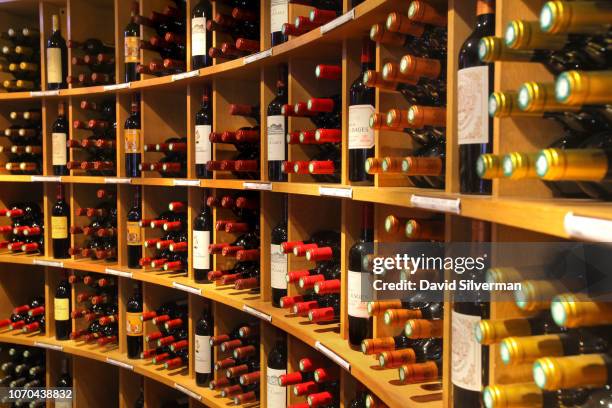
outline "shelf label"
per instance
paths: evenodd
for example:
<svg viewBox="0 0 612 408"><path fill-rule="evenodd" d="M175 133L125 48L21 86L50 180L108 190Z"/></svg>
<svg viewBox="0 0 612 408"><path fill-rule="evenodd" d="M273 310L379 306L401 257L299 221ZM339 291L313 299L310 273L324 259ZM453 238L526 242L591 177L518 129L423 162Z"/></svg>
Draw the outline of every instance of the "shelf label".
<svg viewBox="0 0 612 408"><path fill-rule="evenodd" d="M105 271L106 274L108 274L131 279L133 276L133 274L134 273L121 271L110 268L106 268Z"/></svg>
<svg viewBox="0 0 612 408"><path fill-rule="evenodd" d="M251 307L247 305L243 305L243 306L242 310L247 313L266 321L271 322L273 317L269 315Z"/></svg>
<svg viewBox="0 0 612 408"><path fill-rule="evenodd" d="M44 348L58 351L62 351L63 350L63 346L59 345L57 345L41 342L35 341L34 344L34 346Z"/></svg>
<svg viewBox="0 0 612 408"><path fill-rule="evenodd" d="M199 402L202 398L202 396L182 386L177 383L175 383L174 386L174 388L178 390L192 398L197 399Z"/></svg>
<svg viewBox="0 0 612 408"><path fill-rule="evenodd" d="M107 184L131 184L132 180L131 178L104 178L104 183Z"/></svg>
<svg viewBox="0 0 612 408"><path fill-rule="evenodd" d="M34 259L33 261L33 265L37 265L46 266L52 267L63 268L63 262L57 261L50 261L46 260Z"/></svg>
<svg viewBox="0 0 612 408"><path fill-rule="evenodd" d="M612 220L576 215L572 212L568 212L564 218L564 228L567 234L572 238L584 239L589 241L602 242L612 242Z"/></svg>
<svg viewBox="0 0 612 408"><path fill-rule="evenodd" d="M319 186L319 196L329 196L334 197L347 198L352 199L352 188L341 188L331 187Z"/></svg>
<svg viewBox="0 0 612 408"><path fill-rule="evenodd" d="M47 91L31 91L30 94L31 97L38 97L53 96L57 96L60 94L60 90L49 90Z"/></svg>
<svg viewBox="0 0 612 408"><path fill-rule="evenodd" d="M173 74L172 77L172 81L176 81L185 79L199 76L199 69L195 69L197 70L194 70L178 74Z"/></svg>
<svg viewBox="0 0 612 408"><path fill-rule="evenodd" d="M103 88L104 91L112 91L131 88L131 82L127 82L127 83L116 84L110 85L104 85Z"/></svg>
<svg viewBox="0 0 612 408"><path fill-rule="evenodd" d="M133 371L133 365L128 364L117 360L113 359L107 357L106 360L107 363L117 366Z"/></svg>
<svg viewBox="0 0 612 408"><path fill-rule="evenodd" d="M256 53L252 54L243 58L243 65L246 65L257 61L272 56L272 48Z"/></svg>
<svg viewBox="0 0 612 408"><path fill-rule="evenodd" d="M177 179L176 179L173 180L173 185L176 186L192 186L199 187L200 185L200 180Z"/></svg>
<svg viewBox="0 0 612 408"><path fill-rule="evenodd" d="M31 177L31 181L34 182L61 182L61 176L38 176L34 175L32 176Z"/></svg>
<svg viewBox="0 0 612 408"><path fill-rule="evenodd" d="M199 295L201 295L202 291L201 289L192 287L187 285L186 285L173 281L172 286L176 289L178 289L187 292Z"/></svg>
<svg viewBox="0 0 612 408"><path fill-rule="evenodd" d="M348 362L342 358L330 349L323 345L320 341L316 341L315 345L315 349L316 349L329 358L345 370L349 372L351 367L349 362Z"/></svg>
<svg viewBox="0 0 612 408"><path fill-rule="evenodd" d="M355 10L351 9L350 11L321 26L320 29L321 34L324 34L354 19L355 17Z"/></svg>
<svg viewBox="0 0 612 408"><path fill-rule="evenodd" d="M415 207L437 211L449 212L457 214L460 214L460 199L448 199L424 196L412 195L410 201L411 204Z"/></svg>
<svg viewBox="0 0 612 408"><path fill-rule="evenodd" d="M249 190L271 191L272 191L272 183L267 182L269 183L261 182L262 183L256 182L244 182L243 184L243 188Z"/></svg>

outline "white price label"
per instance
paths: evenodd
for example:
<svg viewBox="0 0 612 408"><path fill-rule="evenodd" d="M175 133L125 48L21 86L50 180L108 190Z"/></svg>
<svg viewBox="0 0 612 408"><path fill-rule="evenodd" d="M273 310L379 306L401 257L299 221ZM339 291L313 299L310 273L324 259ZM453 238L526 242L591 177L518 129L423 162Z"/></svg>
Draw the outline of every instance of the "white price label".
<svg viewBox="0 0 612 408"><path fill-rule="evenodd" d="M320 27L321 34L324 34L354 19L355 17L355 12L353 8L351 10L344 14L334 19Z"/></svg>
<svg viewBox="0 0 612 408"><path fill-rule="evenodd" d="M449 199L430 197L424 196L412 195L410 201L411 204L415 207L437 211L449 212L457 214L460 214L460 209L461 205L460 199Z"/></svg>
<svg viewBox="0 0 612 408"><path fill-rule="evenodd" d="M248 182L244 182L243 184L243 188L249 190L272 191L272 183L266 183Z"/></svg>
<svg viewBox="0 0 612 408"><path fill-rule="evenodd" d="M58 351L62 351L63 350L63 346L59 345L57 345L41 342L35 341L34 344L34 346L44 348Z"/></svg>
<svg viewBox="0 0 612 408"><path fill-rule="evenodd" d="M576 215L572 212L568 212L564 218L564 228L566 232L571 238L575 238L598 242L612 242L612 220L590 217Z"/></svg>
<svg viewBox="0 0 612 408"><path fill-rule="evenodd" d="M271 322L273 318L269 315L253 308L247 305L243 305L243 311L254 316L266 321Z"/></svg>
<svg viewBox="0 0 612 408"><path fill-rule="evenodd" d="M201 289L182 284L177 282L173 282L172 285L175 289L178 289L187 292L199 295L201 295Z"/></svg>
<svg viewBox="0 0 612 408"><path fill-rule="evenodd" d="M349 363L334 352L330 349L323 345L320 341L316 341L315 345L315 349L316 349L329 358L337 364L344 369L349 372L351 367Z"/></svg>
<svg viewBox="0 0 612 408"><path fill-rule="evenodd" d="M61 182L61 176L31 176L31 181L34 182Z"/></svg>
<svg viewBox="0 0 612 408"><path fill-rule="evenodd" d="M104 91L112 91L131 88L131 82L127 82L127 83L116 84L110 85L106 85L103 87Z"/></svg>
<svg viewBox="0 0 612 408"><path fill-rule="evenodd" d="M128 364L117 360L113 359L107 357L106 362L113 365L117 366L133 371L133 365Z"/></svg>
<svg viewBox="0 0 612 408"><path fill-rule="evenodd" d="M176 186L192 186L199 187L200 185L200 180L192 180L178 179L174 179L173 181L173 185Z"/></svg>
<svg viewBox="0 0 612 408"><path fill-rule="evenodd" d="M340 188L320 186L319 189L319 196L328 196L352 199L352 188Z"/></svg>
<svg viewBox="0 0 612 408"><path fill-rule="evenodd" d="M31 91L30 94L31 97L38 97L53 96L57 96L60 94L60 90L49 90L47 91Z"/></svg>
<svg viewBox="0 0 612 408"><path fill-rule="evenodd" d="M257 61L268 57L272 56L272 48L244 57L243 61L243 65L246 65Z"/></svg>
<svg viewBox="0 0 612 408"><path fill-rule="evenodd" d="M131 279L133 276L134 275L130 272L126 272L117 270L110 268L106 268L105 271L106 274L108 274Z"/></svg>
<svg viewBox="0 0 612 408"><path fill-rule="evenodd" d="M174 384L174 388L178 390L192 398L197 399L199 402L202 398L202 396L176 383Z"/></svg>
<svg viewBox="0 0 612 408"><path fill-rule="evenodd" d="M185 79L199 76L199 69L195 69L197 70L194 70L178 74L173 74L172 77L172 81L176 81Z"/></svg>
<svg viewBox="0 0 612 408"><path fill-rule="evenodd" d="M132 180L131 178L104 178L104 183L107 184L131 184Z"/></svg>
<svg viewBox="0 0 612 408"><path fill-rule="evenodd" d="M63 268L63 262L57 261L51 261L36 259L34 259L33 262L34 265L47 266L52 267Z"/></svg>

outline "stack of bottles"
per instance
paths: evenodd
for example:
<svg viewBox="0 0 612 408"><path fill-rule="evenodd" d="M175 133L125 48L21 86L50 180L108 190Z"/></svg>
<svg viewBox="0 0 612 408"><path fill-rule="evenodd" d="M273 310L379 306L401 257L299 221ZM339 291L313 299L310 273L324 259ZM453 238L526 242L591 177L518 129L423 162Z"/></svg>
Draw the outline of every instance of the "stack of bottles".
<svg viewBox="0 0 612 408"><path fill-rule="evenodd" d="M515 91L493 92L489 100L489 115L499 118L537 117L550 119L561 127L558 140L539 152L511 152L505 155L484 154L477 159L476 168L480 178L540 179L551 189L554 195L564 197L584 197L610 199L612 192L608 170L612 162L610 155L612 140L610 129L612 123L605 109L612 99L606 89L612 84L611 65L607 43L608 22L612 14L605 5L595 2L576 4L565 1L550 1L543 4L539 21L513 20L508 23L503 37L482 37L479 46L479 56L483 62L510 61L541 64L557 79L553 82L525 82Z"/></svg>
<svg viewBox="0 0 612 408"><path fill-rule="evenodd" d="M83 207L76 209L76 217L86 217L87 221L83 223L83 226L75 225L70 226L70 234L78 236L74 238L75 246L70 248L70 255L78 257L82 257L113 262L117 260L117 205L115 197L115 192L104 189L100 189L96 191L96 196L98 200L95 206L87 208Z"/></svg>
<svg viewBox="0 0 612 408"><path fill-rule="evenodd" d="M72 161L67 162L67 169L72 170L84 170L88 175L99 176L111 176L116 174L116 123L115 104L114 100L109 100L97 102L83 99L80 103L80 109L86 112L88 120L73 120L73 126L75 130L66 145L72 150ZM75 138L81 131L90 132L87 137L80 139Z"/></svg>
<svg viewBox="0 0 612 408"><path fill-rule="evenodd" d="M45 380L46 364L45 351L39 348L14 345L2 344L1 347L4 352L6 350L0 363L0 369L2 372L2 378L0 378L0 384L2 387L15 388L28 388L45 387L46 382ZM8 402L4 400L6 396L0 401L4 404ZM21 406L27 406L27 401Z"/></svg>
<svg viewBox="0 0 612 408"><path fill-rule="evenodd" d="M390 215L385 218L384 225L385 232L399 241L434 241L443 242L445 238L445 224L443 219L438 218L428 219L409 218L399 217L394 215Z"/></svg>
<svg viewBox="0 0 612 408"><path fill-rule="evenodd" d="M158 173L161 177L176 178L185 178L187 174L187 139L184 137L180 138L176 137L166 139L163 143L147 144L144 145L145 158L156 157L157 161L147 161L140 164L138 168L142 171L149 171ZM159 154L163 154L163 157L159 158Z"/></svg>
<svg viewBox="0 0 612 408"><path fill-rule="evenodd" d="M386 112L375 112L370 119L370 127L377 130L407 133L411 139L413 147L410 156L390 157L369 157L365 163L365 170L370 174L404 174L416 187L444 189L445 158L446 94L447 17L445 12L438 11L431 4L417 0L410 3L407 16L397 12L390 13L384 24L376 24L371 27L370 38L378 43L393 47L401 47L408 52L399 62L387 62L383 67L381 72L371 70L364 72L364 83L370 87L375 87L384 92L400 92L410 106L406 109L395 108Z"/></svg>
<svg viewBox="0 0 612 408"><path fill-rule="evenodd" d="M210 345L218 349L219 360L215 362L214 369L217 373L217 379L210 382L209 387L214 390L220 391L222 397L232 399L235 405L258 401L260 393L260 382L262 375L260 371L260 356L259 347L260 341L259 322L250 322L235 327L231 332L210 337Z"/></svg>
<svg viewBox="0 0 612 408"><path fill-rule="evenodd" d="M0 320L0 327L6 328L10 331L19 331L25 333L36 333L45 334L45 306L44 297L34 297L30 302L16 307L13 310L11 315L6 319Z"/></svg>
<svg viewBox="0 0 612 408"><path fill-rule="evenodd" d="M115 52L114 45L109 45L96 38L89 38L82 42L74 40L69 40L67 46L71 51L72 57L71 61L72 67L72 75L67 77L67 83L72 85L72 87L111 84L115 84Z"/></svg>
<svg viewBox="0 0 612 408"><path fill-rule="evenodd" d="M0 58L0 71L12 75L13 79L7 79L2 82L2 87L6 92L32 91L40 88L41 75L40 70L40 34L37 29L29 27L22 28L10 28L5 32L1 33L0 36L6 44L0 49L1 53Z"/></svg>
<svg viewBox="0 0 612 408"><path fill-rule="evenodd" d="M0 226L0 231L4 236L4 240L0 241L0 249L4 248L14 253L39 254L44 254L44 217L38 204L29 202L11 204L6 208L0 209L0 217L6 217L11 224Z"/></svg>
<svg viewBox="0 0 612 408"><path fill-rule="evenodd" d="M207 202L208 207L218 207L220 211L214 229L238 236L231 242L217 242L209 246L209 253L226 258L235 258L236 261L231 269L210 271L207 276L209 281L214 281L216 285L232 285L237 289L258 289L260 282L260 271L259 267L260 249L259 201L257 195L239 194L241 195L226 195L220 198L212 196L208 197ZM225 214L232 214L233 219L222 219Z"/></svg>
<svg viewBox="0 0 612 408"><path fill-rule="evenodd" d="M291 392L297 397L301 397L305 399L306 404L301 404L305 407L338 407L340 402L339 397L339 369L328 362L322 363L317 360L309 358L301 358L298 363L299 370L279 376L278 380L280 386L287 387L291 387ZM295 404L297 407L302 405Z"/></svg>
<svg viewBox="0 0 612 408"><path fill-rule="evenodd" d="M96 343L100 346L115 346L118 342L118 311L116 283L113 277L101 277L89 275L71 275L68 280L72 285L81 284L81 290L76 293L75 309L71 311L70 315L75 321L77 329L70 334L70 339L87 343Z"/></svg>
<svg viewBox="0 0 612 408"><path fill-rule="evenodd" d="M148 40L139 40L138 48L146 51L145 60L149 63L139 63L136 69L137 73L160 76L182 72L186 70L186 48L185 44L186 26L186 6L184 2L177 2L172 5L167 5L162 12L152 11L148 17L134 14L132 18L133 23L144 27Z"/></svg>
<svg viewBox="0 0 612 408"><path fill-rule="evenodd" d="M242 179L259 179L260 136L260 106L231 104L229 108L229 114L240 116L251 119L255 122L254 126L246 126L234 131L210 132L209 137L209 142L231 145L235 147L237 153L231 160L210 160L206 165L208 171L220 171L225 172L229 171L234 177Z"/></svg>
<svg viewBox="0 0 612 408"><path fill-rule="evenodd" d="M140 266L167 271L177 272L186 270L188 265L188 248L187 225L186 214L187 216L187 206L186 202L178 201L173 201L168 204L168 211L163 212L155 219L142 219L139 225L143 228L149 228L156 231L161 230L161 235L157 238L144 239L144 244L145 248L149 249L149 255L140 259ZM156 252L155 256L151 256L151 250Z"/></svg>
<svg viewBox="0 0 612 408"><path fill-rule="evenodd" d="M149 332L145 337L145 348L141 355L142 359L151 359L152 363L158 365L163 365L165 369L171 369L182 368L188 365L188 338L187 319L188 313L186 300L179 300L177 301L164 303L159 308L154 311L143 311L142 316L142 322L150 321L158 328Z"/></svg>
<svg viewBox="0 0 612 408"><path fill-rule="evenodd" d="M340 234L336 231L323 230L315 232L308 240L301 241L285 242L281 244L281 248L284 253L291 254L298 257L306 257L307 260L315 263L314 268L310 269L288 271L286 280L290 284L297 284L301 295L281 297L280 306L291 310L296 316L306 316L311 322L328 322L338 320L340 311L341 270L340 265Z"/></svg>
<svg viewBox="0 0 612 408"><path fill-rule="evenodd" d="M388 369L398 368L399 380L403 383L413 383L439 380L442 374L442 353L443 307L441 303L435 302L425 302L416 295L412 298L407 300L389 300L369 302L367 308L370 316L382 319L390 332L404 331L394 337L382 337L362 340L361 351L367 355L375 355L381 368Z"/></svg>
<svg viewBox="0 0 612 408"><path fill-rule="evenodd" d="M42 138L41 115L40 109L28 109L21 111L13 111L9 114L11 125L4 130L4 135L10 144L0 146L0 153L4 153L6 157L2 166L12 174L42 174Z"/></svg>
<svg viewBox="0 0 612 408"><path fill-rule="evenodd" d="M288 4L298 4L313 7L307 15L303 16L297 16L293 23L285 22L281 27L281 31L286 40L289 37L302 35L329 22L334 19L342 13L343 2L338 0L289 0ZM275 32L274 26L271 31Z"/></svg>
<svg viewBox="0 0 612 408"><path fill-rule="evenodd" d="M208 49L208 57L219 60L225 60L237 58L260 51L260 18L259 14L260 8L259 1L251 1L225 0L217 3L217 12L212 19L206 21L206 27L207 31L216 33L216 44Z"/></svg>

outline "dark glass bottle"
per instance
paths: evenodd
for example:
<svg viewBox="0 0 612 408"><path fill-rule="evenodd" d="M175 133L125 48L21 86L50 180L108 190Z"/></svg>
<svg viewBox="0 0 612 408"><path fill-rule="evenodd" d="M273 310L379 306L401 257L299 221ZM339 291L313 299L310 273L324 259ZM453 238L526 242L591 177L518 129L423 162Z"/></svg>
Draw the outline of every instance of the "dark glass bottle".
<svg viewBox="0 0 612 408"><path fill-rule="evenodd" d="M209 56L208 51L209 47L212 46L212 32L206 29L207 23L212 17L212 10L210 2L207 0L200 0L192 10L191 29L191 41L192 69L199 69L211 65L213 59Z"/></svg>
<svg viewBox="0 0 612 408"><path fill-rule="evenodd" d="M67 141L69 138L69 127L66 119L65 110L65 105L63 101L58 102L58 116L52 126L52 157L53 175L69 175L69 171L66 165L68 161L69 155L67 145Z"/></svg>
<svg viewBox="0 0 612 408"><path fill-rule="evenodd" d="M282 29L283 25L289 22L289 4L288 0L272 0L270 6L270 21L271 43L272 46L278 45L288 40L288 36L283 33Z"/></svg>
<svg viewBox="0 0 612 408"><path fill-rule="evenodd" d="M282 165L283 161L287 160L287 145L286 141L287 127L287 117L282 114L282 106L288 103L287 86L287 66L283 64L279 66L279 77L277 81L277 95L269 104L267 110L267 132L266 137L267 143L268 165L268 177L270 181L287 181L287 174L282 171Z"/></svg>
<svg viewBox="0 0 612 408"><path fill-rule="evenodd" d="M136 187L133 205L128 212L127 217L127 248L128 268L140 268L139 260L142 258L142 248L143 242L140 224L142 217L140 194L140 188Z"/></svg>
<svg viewBox="0 0 612 408"><path fill-rule="evenodd" d="M56 201L52 209L51 226L52 245L53 251L53 257L57 259L62 259L69 258L70 238L68 234L68 227L70 224L70 212L69 207L64 198L64 192L62 183L58 183L57 190Z"/></svg>
<svg viewBox="0 0 612 408"><path fill-rule="evenodd" d="M126 323L127 345L127 350L128 358L133 359L140 358L140 355L143 349L143 326L142 317L143 308L141 291L139 283L135 283L133 295L128 300L126 306Z"/></svg>
<svg viewBox="0 0 612 408"><path fill-rule="evenodd" d="M63 279L59 283L55 293L54 304L55 335L56 339L61 340L68 340L71 330L70 306L71 288L67 279Z"/></svg>
<svg viewBox="0 0 612 408"><path fill-rule="evenodd" d="M459 54L458 89L459 122L458 131L459 152L460 156L460 192L468 194L490 194L492 186L491 180L481 179L478 175L476 169L476 161L481 154L493 152L493 133L492 120L488 114L488 98L493 89L494 70L493 65L482 62L479 57L479 42L482 37L494 35L495 29L495 0L478 0L476 27L461 47Z"/></svg>
<svg viewBox="0 0 612 408"><path fill-rule="evenodd" d="M131 114L126 120L124 127L125 153L126 177L141 177L140 167L141 160L141 148L140 144L141 136L141 132L140 109L138 100L136 96L134 96L131 105Z"/></svg>
<svg viewBox="0 0 612 408"><path fill-rule="evenodd" d="M272 299L272 305L275 307L281 307L280 302L281 298L287 295L287 282L286 277L288 270L288 256L282 250L281 244L289 239L287 230L288 220L288 198L285 194L282 201L282 220L273 229L271 233L270 257L271 261L271 277Z"/></svg>
<svg viewBox="0 0 612 408"><path fill-rule="evenodd" d="M62 358L61 373L56 385L59 388L70 388L72 385L72 378L70 375L68 367L69 361L67 357Z"/></svg>
<svg viewBox="0 0 612 408"><path fill-rule="evenodd" d="M134 18L138 12L138 3L134 2L131 6L131 14L130 21L124 30L124 52L125 74L125 82L135 81L139 80L139 75L137 71L137 68L140 62L140 27L134 20Z"/></svg>
<svg viewBox="0 0 612 408"><path fill-rule="evenodd" d="M276 341L274 346L267 356L267 386L267 405L271 407L285 407L287 404L287 388L280 385L278 378L287 374L287 347L285 333L279 333L279 336Z"/></svg>
<svg viewBox="0 0 612 408"><path fill-rule="evenodd" d="M192 247L194 275L194 281L201 283L208 283L208 272L210 271L212 263L212 256L209 251L209 246L211 242L213 225L212 215L212 211L206 204L206 198L209 190L205 190L203 196L203 200L200 212L194 220L193 227Z"/></svg>
<svg viewBox="0 0 612 408"><path fill-rule="evenodd" d="M210 89L206 86L203 91L201 109L196 113L195 122L195 149L196 177L203 179L212 179L213 172L207 168L206 164L212 160L212 144L209 139L209 136L212 131L212 119L213 121L212 107L210 103Z"/></svg>
<svg viewBox="0 0 612 408"><path fill-rule="evenodd" d="M65 39L62 36L60 29L59 16L54 14L52 17L52 33L47 42L47 46L46 53L47 57L46 61L47 73L47 88L50 90L57 90L62 88L66 88L67 68L67 48Z"/></svg>
<svg viewBox="0 0 612 408"><path fill-rule="evenodd" d="M197 323L195 330L194 348L195 360L195 370L196 384L200 386L205 386L208 381L212 378L213 358L212 347L210 343L210 339L213 334L214 326L212 318L208 312L206 311Z"/></svg>
<svg viewBox="0 0 612 408"><path fill-rule="evenodd" d="M365 170L365 163L368 157L374 157L374 130L369 125L370 116L375 112L375 89L367 86L364 82L364 76L367 71L374 69L373 42L366 38L363 41L361 57L362 70L358 77L352 84L349 93L350 97L348 118L349 126L348 140L349 174L349 180L357 182L369 181L373 181L373 175L368 174Z"/></svg>

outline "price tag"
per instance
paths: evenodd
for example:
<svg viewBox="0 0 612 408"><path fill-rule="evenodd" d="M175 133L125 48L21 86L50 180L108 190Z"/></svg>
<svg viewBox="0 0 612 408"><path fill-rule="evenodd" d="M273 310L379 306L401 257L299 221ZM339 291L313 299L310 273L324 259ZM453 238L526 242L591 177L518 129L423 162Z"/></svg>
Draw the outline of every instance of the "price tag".
<svg viewBox="0 0 612 408"><path fill-rule="evenodd" d="M113 365L117 366L133 371L133 365L128 364L117 360L113 359L107 357L106 362Z"/></svg>
<svg viewBox="0 0 612 408"><path fill-rule="evenodd" d="M127 83L116 84L110 85L104 85L103 87L104 91L112 91L131 88L131 82L127 82Z"/></svg>
<svg viewBox="0 0 612 408"><path fill-rule="evenodd" d="M34 259L33 261L33 265L37 265L46 266L52 267L63 268L63 262L57 261L50 261L46 260Z"/></svg>
<svg viewBox="0 0 612 408"><path fill-rule="evenodd" d="M131 279L133 276L133 274L134 273L121 271L109 268L106 268L105 271L106 274L108 274Z"/></svg>
<svg viewBox="0 0 612 408"><path fill-rule="evenodd" d="M243 305L243 311L254 316L266 321L271 322L273 317L269 315L253 308L247 305Z"/></svg>
<svg viewBox="0 0 612 408"><path fill-rule="evenodd" d="M243 188L249 190L272 191L272 183L266 183L248 182L244 182L243 184Z"/></svg>
<svg viewBox="0 0 612 408"><path fill-rule="evenodd" d="M324 34L354 19L355 17L355 12L352 8L350 11L321 26L320 29L321 34Z"/></svg>
<svg viewBox="0 0 612 408"><path fill-rule="evenodd" d="M31 181L34 182L61 182L61 176L37 176L33 175L32 177L31 175Z"/></svg>
<svg viewBox="0 0 612 408"><path fill-rule="evenodd" d="M173 74L172 77L172 81L176 81L185 79L199 76L199 69L198 69L178 74Z"/></svg>
<svg viewBox="0 0 612 408"><path fill-rule="evenodd" d="M243 65L246 65L257 61L268 57L272 56L272 48L256 53L252 54L243 58Z"/></svg>
<svg viewBox="0 0 612 408"><path fill-rule="evenodd" d="M320 341L316 341L315 345L315 349L316 349L329 358L344 369L349 372L351 367L349 363L334 352L330 349L323 345Z"/></svg>
<svg viewBox="0 0 612 408"><path fill-rule="evenodd" d="M131 178L104 178L104 183L107 184L131 184L132 180Z"/></svg>
<svg viewBox="0 0 612 408"><path fill-rule="evenodd" d="M200 185L200 180L194 180L178 179L174 179L173 181L173 185L176 186L192 186L199 187Z"/></svg>
<svg viewBox="0 0 612 408"><path fill-rule="evenodd" d="M59 345L57 345L41 342L35 341L34 344L34 346L44 348L58 351L62 351L63 350L63 346Z"/></svg>
<svg viewBox="0 0 612 408"><path fill-rule="evenodd" d="M201 289L182 284L177 282L173 282L172 285L174 288L187 292L199 295L201 295Z"/></svg>
<svg viewBox="0 0 612 408"><path fill-rule="evenodd" d="M568 212L564 218L564 228L566 232L571 238L575 238L598 242L612 242L612 220L575 215L573 212Z"/></svg>
<svg viewBox="0 0 612 408"><path fill-rule="evenodd" d="M199 402L202 398L202 396L180 385L176 383L174 384L174 388L178 390L192 398L197 399Z"/></svg>
<svg viewBox="0 0 612 408"><path fill-rule="evenodd" d="M352 188L340 188L320 186L319 189L319 196L328 196L352 199Z"/></svg>
<svg viewBox="0 0 612 408"><path fill-rule="evenodd" d="M30 94L31 97L38 97L53 96L57 96L60 94L60 90L49 90L47 91L31 91Z"/></svg>
<svg viewBox="0 0 612 408"><path fill-rule="evenodd" d="M412 195L410 200L411 204L415 207L437 211L448 212L460 214L460 199L448 199L431 197Z"/></svg>

